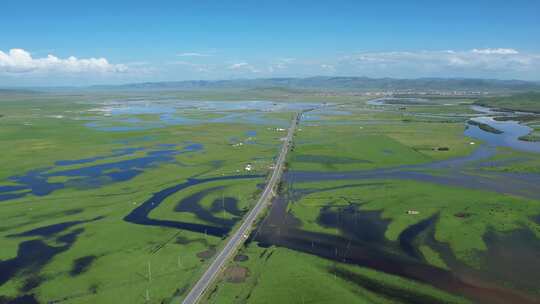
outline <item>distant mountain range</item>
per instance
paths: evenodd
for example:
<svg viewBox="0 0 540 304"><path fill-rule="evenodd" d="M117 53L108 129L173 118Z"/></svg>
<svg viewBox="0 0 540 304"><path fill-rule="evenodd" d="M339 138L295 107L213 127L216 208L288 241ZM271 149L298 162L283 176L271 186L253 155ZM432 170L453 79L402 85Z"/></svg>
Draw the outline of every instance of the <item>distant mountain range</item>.
<svg viewBox="0 0 540 304"><path fill-rule="evenodd" d="M23 94L27 95L28 94L32 94L37 93L36 91L28 89L4 89L0 88L0 94L7 95L14 95Z"/></svg>
<svg viewBox="0 0 540 304"><path fill-rule="evenodd" d="M238 89L287 89L313 91L362 91L385 90L446 91L533 91L540 90L540 82L536 82L517 80L473 79L447 78L430 78L408 79L356 77L326 77L320 76L305 78L272 78L250 79L221 80L209 81L202 80L196 81L154 82L137 83L121 85L93 86L89 89L100 90L202 90L215 89L219 90Z"/></svg>
<svg viewBox="0 0 540 304"><path fill-rule="evenodd" d="M540 91L540 82L517 80L477 79L457 78L427 78L409 79L354 77L332 77L318 76L305 78L271 78L249 79L217 80L202 80L136 83L119 85L101 85L82 87L48 87L0 88L0 94L24 94L42 92L113 91L200 91L211 90L224 91L245 90L274 91L278 90L287 93L318 92L337 92L396 91L404 92L408 90L416 92L423 91L445 91L507 93L534 91Z"/></svg>

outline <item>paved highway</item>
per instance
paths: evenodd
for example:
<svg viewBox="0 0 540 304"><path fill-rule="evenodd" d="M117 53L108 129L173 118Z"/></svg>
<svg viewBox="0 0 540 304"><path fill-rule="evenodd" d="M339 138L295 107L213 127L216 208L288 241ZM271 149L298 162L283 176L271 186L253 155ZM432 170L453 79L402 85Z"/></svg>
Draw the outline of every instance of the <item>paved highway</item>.
<svg viewBox="0 0 540 304"><path fill-rule="evenodd" d="M259 215L267 206L271 200L273 194L273 190L279 182L287 154L290 149L295 131L302 113L295 115L289 129L273 171L271 177L258 201L245 218L238 230L229 238L227 243L219 254L215 258L209 267L199 280L193 287L183 301L182 304L194 304L198 302L205 291L212 283L225 264L237 251L237 250L243 243L248 236L255 221Z"/></svg>

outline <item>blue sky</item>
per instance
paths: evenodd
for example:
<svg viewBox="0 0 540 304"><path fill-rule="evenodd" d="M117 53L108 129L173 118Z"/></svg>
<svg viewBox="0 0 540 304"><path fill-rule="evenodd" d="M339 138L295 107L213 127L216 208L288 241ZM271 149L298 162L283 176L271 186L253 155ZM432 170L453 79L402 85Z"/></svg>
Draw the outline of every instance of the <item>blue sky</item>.
<svg viewBox="0 0 540 304"><path fill-rule="evenodd" d="M196 79L218 79L326 75L414 78L419 77L472 77L540 80L540 1L461 0L447 1L249 1L109 1L36 1L11 1L0 4L0 86L27 85L74 85Z"/></svg>

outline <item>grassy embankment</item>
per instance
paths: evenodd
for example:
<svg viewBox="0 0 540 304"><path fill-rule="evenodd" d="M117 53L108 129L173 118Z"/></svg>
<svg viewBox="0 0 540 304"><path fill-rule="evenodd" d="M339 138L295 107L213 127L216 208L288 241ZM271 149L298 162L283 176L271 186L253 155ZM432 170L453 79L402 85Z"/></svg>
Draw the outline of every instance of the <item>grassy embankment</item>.
<svg viewBox="0 0 540 304"><path fill-rule="evenodd" d="M302 253L279 247L261 248L252 243L240 253L249 259L241 262L231 262L229 268L225 270L223 281L212 289L202 303L345 303L410 303L411 299L425 303L470 303L466 300L438 290L426 285L403 279L399 277L380 273L366 268L337 263L311 255ZM245 269L247 275L239 275L234 273Z"/></svg>

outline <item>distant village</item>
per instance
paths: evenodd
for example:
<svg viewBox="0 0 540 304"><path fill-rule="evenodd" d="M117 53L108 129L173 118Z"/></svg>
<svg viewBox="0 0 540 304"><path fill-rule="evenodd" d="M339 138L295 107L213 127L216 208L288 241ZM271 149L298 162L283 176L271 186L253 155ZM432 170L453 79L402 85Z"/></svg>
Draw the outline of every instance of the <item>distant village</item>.
<svg viewBox="0 0 540 304"><path fill-rule="evenodd" d="M320 92L315 95L325 97L340 96L371 96L375 97L394 96L398 95L401 96L430 96L453 97L473 97L490 95L491 93L487 91L449 91L429 90L425 91L405 90L387 90L385 91L378 91L356 92Z"/></svg>

